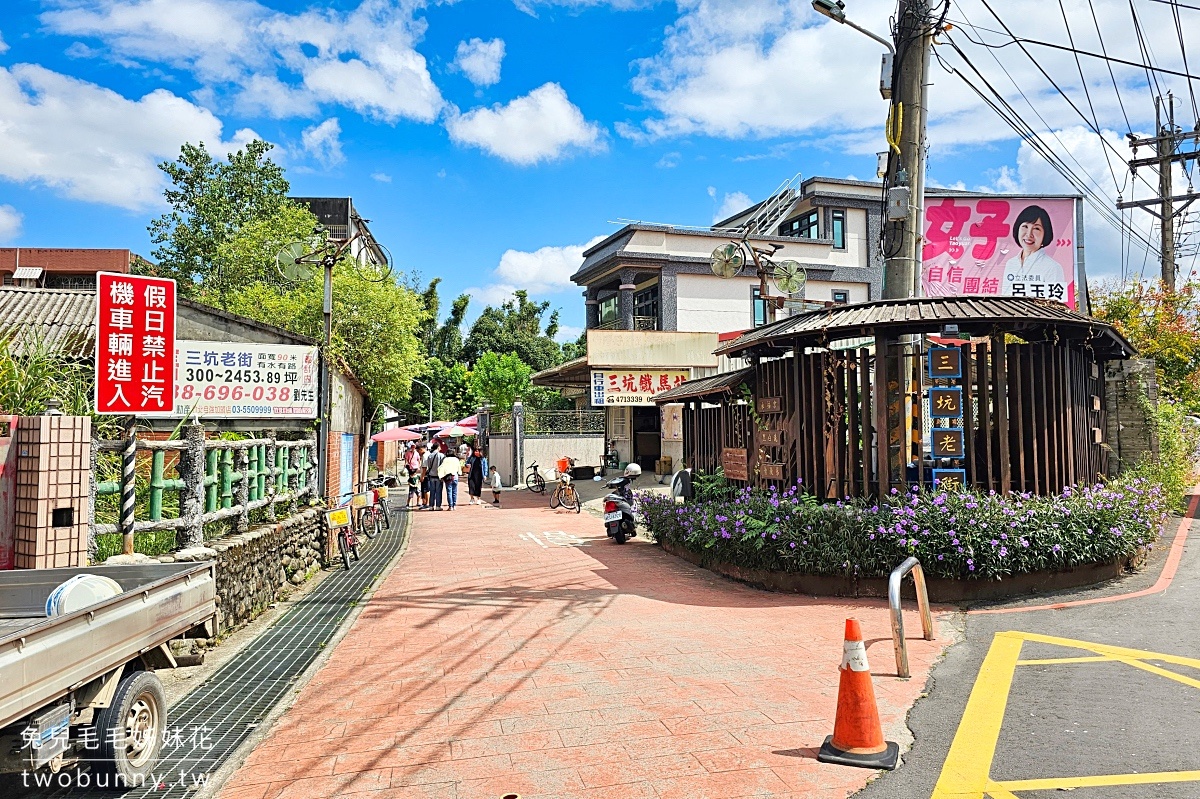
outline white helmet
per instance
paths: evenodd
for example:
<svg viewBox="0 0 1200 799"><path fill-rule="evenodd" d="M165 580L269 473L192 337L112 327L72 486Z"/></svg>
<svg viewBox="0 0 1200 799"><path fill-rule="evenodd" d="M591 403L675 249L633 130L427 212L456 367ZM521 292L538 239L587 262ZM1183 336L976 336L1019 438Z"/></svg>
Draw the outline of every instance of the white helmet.
<svg viewBox="0 0 1200 799"><path fill-rule="evenodd" d="M624 471L624 477L633 478L640 476L642 472L641 466L636 463L628 463Z"/></svg>

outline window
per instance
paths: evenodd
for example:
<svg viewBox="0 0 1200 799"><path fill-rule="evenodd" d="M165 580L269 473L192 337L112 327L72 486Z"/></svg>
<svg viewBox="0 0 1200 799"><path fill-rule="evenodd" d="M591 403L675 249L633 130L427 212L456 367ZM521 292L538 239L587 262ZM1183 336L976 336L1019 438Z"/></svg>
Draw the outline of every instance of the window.
<svg viewBox="0 0 1200 799"><path fill-rule="evenodd" d="M819 238L818 230L819 209L812 209L801 216L786 222L780 227L780 235L807 238Z"/></svg>
<svg viewBox="0 0 1200 799"><path fill-rule="evenodd" d="M848 294L848 290L832 290L832 301L836 304L848 304L849 299Z"/></svg>
<svg viewBox="0 0 1200 799"><path fill-rule="evenodd" d="M643 317L657 319L659 308L659 285L657 284L635 293L633 297L635 317Z"/></svg>
<svg viewBox="0 0 1200 799"><path fill-rule="evenodd" d="M834 243L833 245L835 249L846 249L846 211L842 209L835 209L831 211L831 237Z"/></svg>
<svg viewBox="0 0 1200 799"><path fill-rule="evenodd" d="M94 290L96 287L96 275L48 274L45 280L45 287L50 288L73 289L89 289Z"/></svg>
<svg viewBox="0 0 1200 799"><path fill-rule="evenodd" d="M753 286L751 290L753 307L753 326L758 327L766 324L767 318L767 312L766 301L761 297L759 286Z"/></svg>
<svg viewBox="0 0 1200 799"><path fill-rule="evenodd" d="M618 295L613 295L600 301L599 308L599 324L605 324L617 320L619 315L618 300Z"/></svg>
<svg viewBox="0 0 1200 799"><path fill-rule="evenodd" d="M630 409L626 407L608 407L609 437L610 440L619 441L624 441L629 439L629 426L628 422L629 418L628 414Z"/></svg>

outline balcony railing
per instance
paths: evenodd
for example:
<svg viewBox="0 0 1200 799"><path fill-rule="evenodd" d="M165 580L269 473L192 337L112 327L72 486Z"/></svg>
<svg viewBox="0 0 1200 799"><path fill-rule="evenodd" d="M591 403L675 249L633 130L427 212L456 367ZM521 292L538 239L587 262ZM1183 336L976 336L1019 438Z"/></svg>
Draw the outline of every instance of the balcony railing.
<svg viewBox="0 0 1200 799"><path fill-rule="evenodd" d="M617 319L597 325L594 329L599 330L624 330L629 329L637 331L653 331L658 330L658 321L657 317L651 316L635 316L633 319L633 324L632 328L626 328L621 319Z"/></svg>

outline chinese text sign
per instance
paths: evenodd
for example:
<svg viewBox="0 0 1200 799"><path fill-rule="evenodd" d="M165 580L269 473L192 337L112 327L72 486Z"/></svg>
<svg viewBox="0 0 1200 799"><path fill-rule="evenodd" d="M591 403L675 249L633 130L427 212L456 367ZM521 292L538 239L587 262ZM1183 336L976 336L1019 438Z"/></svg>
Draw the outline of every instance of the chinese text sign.
<svg viewBox="0 0 1200 799"><path fill-rule="evenodd" d="M144 416L169 416L174 414L176 287L174 280L123 274L102 272L97 275L97 316L95 403L96 413Z"/></svg>
<svg viewBox="0 0 1200 799"><path fill-rule="evenodd" d="M638 370L593 371L592 376L592 402L593 406L616 405L653 405L655 395L674 387L689 379L689 370L649 370Z"/></svg>
<svg viewBox="0 0 1200 799"><path fill-rule="evenodd" d="M1069 198L930 197L925 200L924 237L921 271L922 295L929 296L987 295L1029 297L1054 300L1075 308L1075 260L1076 256L1075 199Z"/></svg>
<svg viewBox="0 0 1200 799"><path fill-rule="evenodd" d="M318 348L305 346L184 340L179 342L176 367L175 415L184 416L190 414L202 418L263 418L268 417L317 418Z"/></svg>

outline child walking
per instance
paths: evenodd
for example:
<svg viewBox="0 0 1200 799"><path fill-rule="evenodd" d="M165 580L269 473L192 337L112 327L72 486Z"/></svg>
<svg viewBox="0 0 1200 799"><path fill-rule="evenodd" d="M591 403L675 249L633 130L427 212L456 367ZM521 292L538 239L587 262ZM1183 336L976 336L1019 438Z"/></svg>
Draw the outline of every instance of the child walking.
<svg viewBox="0 0 1200 799"><path fill-rule="evenodd" d="M502 481L498 472L497 467L493 465L489 468L488 481L493 497L493 505L500 506L500 496L503 486Z"/></svg>
<svg viewBox="0 0 1200 799"><path fill-rule="evenodd" d="M407 477L408 489L408 498L407 507L412 508L419 508L421 504L421 492L419 470L410 470Z"/></svg>

